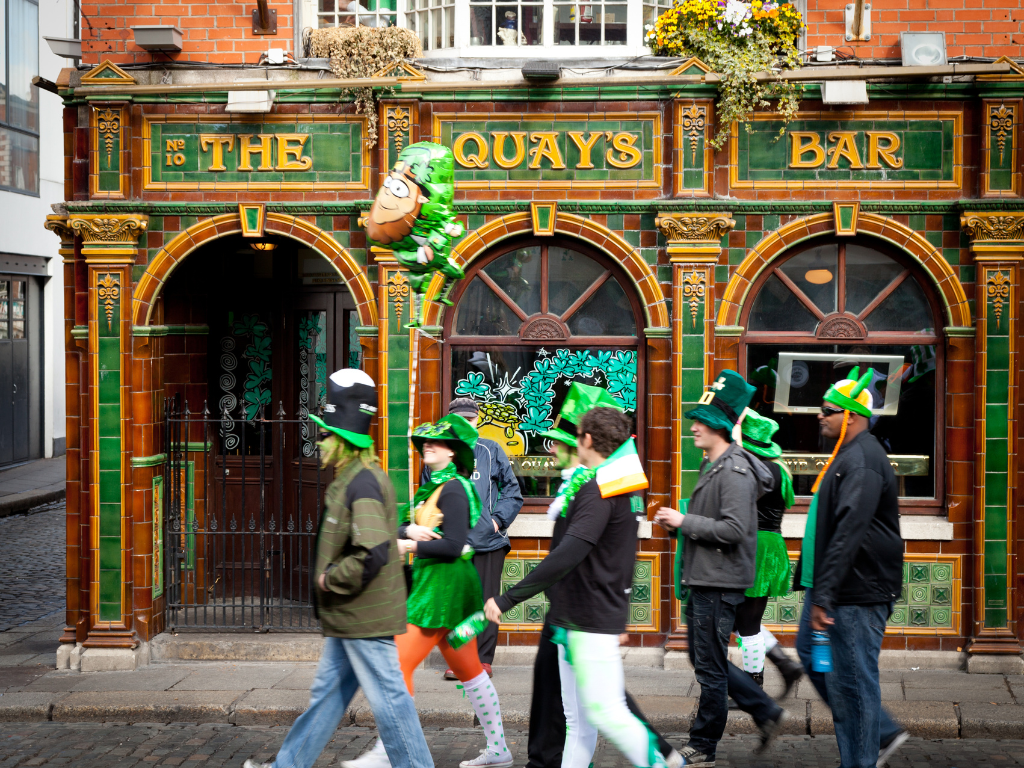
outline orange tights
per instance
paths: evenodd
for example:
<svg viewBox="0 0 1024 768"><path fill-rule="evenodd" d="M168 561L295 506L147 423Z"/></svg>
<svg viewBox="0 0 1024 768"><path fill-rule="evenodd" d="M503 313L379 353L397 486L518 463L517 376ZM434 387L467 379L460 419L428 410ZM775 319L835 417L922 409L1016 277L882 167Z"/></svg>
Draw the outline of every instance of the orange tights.
<svg viewBox="0 0 1024 768"><path fill-rule="evenodd" d="M444 628L432 629L408 624L406 633L395 636L402 674L411 696L414 692L413 674L415 669L429 654L432 649L437 646L448 665L462 682L472 680L483 672L479 657L475 638L458 649L452 649L444 637L450 631Z"/></svg>

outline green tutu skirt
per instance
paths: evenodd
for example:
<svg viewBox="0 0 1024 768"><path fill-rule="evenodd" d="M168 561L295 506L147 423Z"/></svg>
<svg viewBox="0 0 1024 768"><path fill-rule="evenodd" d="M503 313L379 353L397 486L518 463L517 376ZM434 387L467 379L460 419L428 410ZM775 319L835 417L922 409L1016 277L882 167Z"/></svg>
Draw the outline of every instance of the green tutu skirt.
<svg viewBox="0 0 1024 768"><path fill-rule="evenodd" d="M473 613L483 609L482 589L478 573L470 560L460 558L453 562L448 562L437 559L425 559L415 558L412 569L412 588L407 601L407 623L423 628L441 628L452 629Z"/></svg>
<svg viewBox="0 0 1024 768"><path fill-rule="evenodd" d="M784 540L781 534L769 531L758 531L757 536L756 569L754 585L745 592L746 597L778 597L790 593L790 562Z"/></svg>

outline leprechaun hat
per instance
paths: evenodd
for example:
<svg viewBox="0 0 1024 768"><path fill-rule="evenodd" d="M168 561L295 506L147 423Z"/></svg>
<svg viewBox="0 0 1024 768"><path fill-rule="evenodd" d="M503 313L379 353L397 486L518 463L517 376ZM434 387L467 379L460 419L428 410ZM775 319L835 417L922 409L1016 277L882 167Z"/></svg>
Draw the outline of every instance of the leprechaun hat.
<svg viewBox="0 0 1024 768"><path fill-rule="evenodd" d="M744 448L757 455L769 459L775 459L782 455L782 449L778 444L772 441L772 437L779 428L779 423L752 410L748 410L742 422L742 443Z"/></svg>
<svg viewBox="0 0 1024 768"><path fill-rule="evenodd" d="M373 379L359 369L340 369L328 377L326 399L322 417L310 413L309 419L320 427L341 437L359 448L366 448L373 444L373 440L369 433L370 423L377 412L378 394Z"/></svg>
<svg viewBox="0 0 1024 768"><path fill-rule="evenodd" d="M410 437L413 443L422 455L423 443L427 441L443 441L455 451L454 463L461 470L472 472L475 466L474 451L479 434L469 421L457 414L447 414L434 423L421 424L414 429Z"/></svg>
<svg viewBox="0 0 1024 768"><path fill-rule="evenodd" d="M728 369L721 372L717 379L701 397L696 406L683 414L685 418L701 422L714 429L723 429L731 432L743 414L757 390L754 386L748 384L740 374Z"/></svg>

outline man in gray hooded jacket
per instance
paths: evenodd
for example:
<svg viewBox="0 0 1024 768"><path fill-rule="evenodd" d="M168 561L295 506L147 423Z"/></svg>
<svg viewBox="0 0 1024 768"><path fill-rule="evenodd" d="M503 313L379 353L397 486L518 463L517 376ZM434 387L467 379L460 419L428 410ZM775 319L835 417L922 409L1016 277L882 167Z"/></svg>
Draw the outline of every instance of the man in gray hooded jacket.
<svg viewBox="0 0 1024 768"><path fill-rule="evenodd" d="M759 728L762 740L755 752L759 754L769 747L787 714L754 682L753 678L728 661L728 641L733 628L736 607L744 601L746 589L754 584L757 540L757 499L773 487L771 472L756 458L749 455L731 435L755 390L735 371L725 370L695 407L684 415L694 421L691 429L696 447L706 451L699 478L684 513L667 508L660 509L654 519L663 526L677 530L678 546L683 547L683 565L679 586L681 599L686 603L689 653L701 691L698 710L690 731L689 743L681 750L685 765L714 767L715 753L727 722L729 696L733 697L740 709L749 713Z"/></svg>

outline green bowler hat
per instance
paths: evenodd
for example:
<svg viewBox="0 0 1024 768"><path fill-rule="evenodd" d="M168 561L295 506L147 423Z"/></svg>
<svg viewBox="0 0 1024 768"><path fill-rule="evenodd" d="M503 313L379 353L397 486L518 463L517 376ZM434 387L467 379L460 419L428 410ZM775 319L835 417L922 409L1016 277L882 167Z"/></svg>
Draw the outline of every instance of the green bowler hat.
<svg viewBox="0 0 1024 768"><path fill-rule="evenodd" d="M741 425L742 433L743 447L756 455L771 459L775 459L782 455L782 450L780 446L771 440L772 436L779 430L779 424L772 419L761 415L752 410L747 410Z"/></svg>
<svg viewBox="0 0 1024 768"><path fill-rule="evenodd" d="M457 414L448 414L432 424L428 423L417 426L411 434L411 440L422 455L423 443L429 440L446 442L455 452L454 462L458 468L470 472L474 471L475 463L474 451L479 434L469 421Z"/></svg>
<svg viewBox="0 0 1024 768"><path fill-rule="evenodd" d="M611 407L621 412L625 410L606 389L574 382L569 389L553 428L540 433L539 436L564 443L573 447L577 446L576 428L580 420L585 413L595 407ZM561 428L563 424L571 429L571 433Z"/></svg>
<svg viewBox="0 0 1024 768"><path fill-rule="evenodd" d="M732 370L724 370L700 399L697 405L684 414L685 418L701 422L714 429L732 430L740 415L749 404L757 388L748 384L740 374Z"/></svg>

